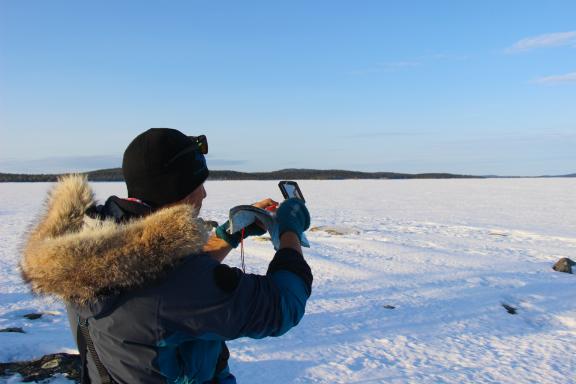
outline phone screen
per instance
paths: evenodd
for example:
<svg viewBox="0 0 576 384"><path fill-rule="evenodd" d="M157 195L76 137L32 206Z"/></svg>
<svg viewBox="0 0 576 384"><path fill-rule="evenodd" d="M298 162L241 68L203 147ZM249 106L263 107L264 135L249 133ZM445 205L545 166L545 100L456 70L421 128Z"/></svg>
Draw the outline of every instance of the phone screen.
<svg viewBox="0 0 576 384"><path fill-rule="evenodd" d="M297 183L293 181L280 181L279 186L283 194L283 195L286 199L291 198L298 198L304 201L306 201L305 200L299 187Z"/></svg>
<svg viewBox="0 0 576 384"><path fill-rule="evenodd" d="M297 192L296 187L292 184L285 184L284 187L288 196L292 198L293 197L299 198L300 197Z"/></svg>

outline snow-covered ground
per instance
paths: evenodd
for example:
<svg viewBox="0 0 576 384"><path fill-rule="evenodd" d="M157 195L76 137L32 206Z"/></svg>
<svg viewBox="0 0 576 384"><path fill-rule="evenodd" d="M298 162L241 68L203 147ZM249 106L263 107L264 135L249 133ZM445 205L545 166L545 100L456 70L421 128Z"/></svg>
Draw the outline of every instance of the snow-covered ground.
<svg viewBox="0 0 576 384"><path fill-rule="evenodd" d="M241 383L576 383L576 276L552 271L551 266L560 257L576 258L576 179L492 179L486 180L308 181L299 182L309 206L316 231L308 232L312 247L304 252L313 269L315 278L312 296L301 324L281 338L258 340L244 339L231 342L231 367ZM27 228L38 213L50 184L0 184L0 328L23 327L26 333L0 333L0 362L29 359L60 351L75 351L62 305L50 299L31 296L17 269L18 249ZM213 182L207 182L208 197L202 211L203 218L224 221L229 207L267 197L281 198L275 182ZM273 253L271 242L251 238L246 243L247 271L264 273ZM95 183L94 188L100 200L111 194L125 195L122 183ZM41 311L50 313L39 320L25 320L22 314ZM228 264L240 265L239 252L232 252L227 259ZM509 314L502 304L517 308L517 315Z"/></svg>

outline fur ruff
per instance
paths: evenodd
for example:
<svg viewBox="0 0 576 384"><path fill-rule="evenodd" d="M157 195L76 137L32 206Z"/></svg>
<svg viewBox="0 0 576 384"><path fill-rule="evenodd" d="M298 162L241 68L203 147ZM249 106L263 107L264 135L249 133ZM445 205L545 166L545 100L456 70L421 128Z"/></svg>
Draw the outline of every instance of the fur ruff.
<svg viewBox="0 0 576 384"><path fill-rule="evenodd" d="M31 232L24 247L21 268L24 279L29 283L35 293L53 295L71 303L86 304L95 300L103 292L141 286L147 282L161 277L166 268L173 266L186 256L201 252L209 234L208 229L203 220L197 217L198 211L193 206L182 204L159 210L145 217L119 224L111 220L100 221L88 218L85 214L86 209L95 203L93 193L85 177L78 175L70 175L60 179L50 193L47 200L45 212Z"/></svg>

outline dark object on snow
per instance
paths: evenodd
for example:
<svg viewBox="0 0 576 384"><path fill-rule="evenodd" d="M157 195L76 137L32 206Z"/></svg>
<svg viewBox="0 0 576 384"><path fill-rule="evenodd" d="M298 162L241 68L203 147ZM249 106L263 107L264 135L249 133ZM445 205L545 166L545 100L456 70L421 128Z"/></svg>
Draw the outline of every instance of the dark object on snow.
<svg viewBox="0 0 576 384"><path fill-rule="evenodd" d="M23 317L28 319L31 320L35 320L40 318L44 315L41 313L31 313L23 315Z"/></svg>
<svg viewBox="0 0 576 384"><path fill-rule="evenodd" d="M23 382L33 382L45 380L57 374L63 374L69 379L79 382L80 378L80 360L79 355L62 353L43 356L40 360L6 363L0 363L0 376L4 376L20 374Z"/></svg>
<svg viewBox="0 0 576 384"><path fill-rule="evenodd" d="M388 309L394 309L397 307L390 305L384 305L383 308Z"/></svg>
<svg viewBox="0 0 576 384"><path fill-rule="evenodd" d="M513 315L517 314L517 308L515 308L509 305L503 303L502 305L506 310L509 314Z"/></svg>
<svg viewBox="0 0 576 384"><path fill-rule="evenodd" d="M490 233L488 234L490 235L497 236L506 237L510 235L506 233L496 232L492 232Z"/></svg>
<svg viewBox="0 0 576 384"><path fill-rule="evenodd" d="M556 271L561 272L568 273L572 274L572 266L576 265L576 262L568 258L561 258L554 264L553 269Z"/></svg>
<svg viewBox="0 0 576 384"><path fill-rule="evenodd" d="M9 328L0 329L0 332L4 332L21 333L25 333L22 328L18 327L7 327Z"/></svg>

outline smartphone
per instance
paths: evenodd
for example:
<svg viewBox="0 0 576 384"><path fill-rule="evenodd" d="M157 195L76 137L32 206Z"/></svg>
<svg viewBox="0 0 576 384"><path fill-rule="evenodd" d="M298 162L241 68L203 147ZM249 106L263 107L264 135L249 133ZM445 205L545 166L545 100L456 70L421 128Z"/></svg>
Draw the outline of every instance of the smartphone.
<svg viewBox="0 0 576 384"><path fill-rule="evenodd" d="M305 202L304 196L303 195L296 181L280 181L278 185L285 199L291 198L295 197L300 199Z"/></svg>

